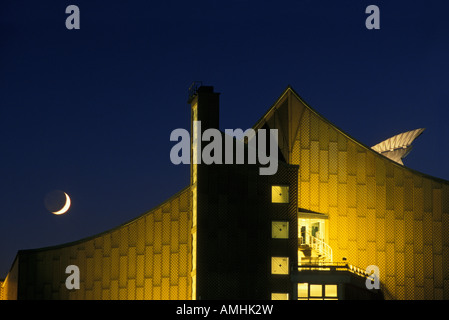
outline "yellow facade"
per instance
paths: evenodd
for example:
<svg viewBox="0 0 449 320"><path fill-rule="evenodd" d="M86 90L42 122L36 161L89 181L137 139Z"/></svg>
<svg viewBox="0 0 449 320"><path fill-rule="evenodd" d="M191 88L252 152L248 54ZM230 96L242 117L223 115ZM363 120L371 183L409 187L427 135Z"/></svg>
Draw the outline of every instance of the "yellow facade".
<svg viewBox="0 0 449 320"><path fill-rule="evenodd" d="M378 266L382 293L386 299L449 299L449 182L416 172L385 157L347 135L307 105L291 88L287 88L278 100L256 124L255 129L266 127L279 130L279 150L288 164L293 165L289 175L297 178L297 188L290 186L291 194L284 192L281 185L270 186L270 197L277 196L274 203L293 203L295 213L297 201L298 213L297 219L309 219L307 223L322 222L325 242L332 248L332 262L345 262L363 269L371 265ZM197 178L197 165L192 165L191 185L152 210L121 226L93 237L58 246L19 252L7 277L0 285L0 298L5 299L195 299L197 277L208 277L204 274L197 274L197 236L205 229L197 230ZM78 265L80 273L80 289L67 289L65 268L69 265ZM272 259L267 252L266 263L274 269L276 275L287 274L289 269L282 270L277 267L294 263L293 257L279 257L283 262L272 263ZM290 221L291 234L301 237L301 231ZM283 290L271 293L273 298L287 298ZM336 296L335 288L324 286L320 292L333 292L330 297ZM197 118L195 106L192 110L192 120ZM288 238L288 231L287 236L280 234L273 238ZM231 227L236 221L226 221Z"/></svg>
<svg viewBox="0 0 449 320"><path fill-rule="evenodd" d="M124 225L91 238L60 246L20 252L14 264L19 263L20 274L26 273L26 283L19 283L19 298L46 299L120 299L165 299L191 299L191 246L190 189L187 188L151 211ZM65 268L69 265L79 266L80 276L80 289L67 289L65 284L66 278L70 275L65 273ZM13 281L6 279L5 284L14 285Z"/></svg>
<svg viewBox="0 0 449 320"><path fill-rule="evenodd" d="M298 179L298 207L328 215L328 242L333 250L334 262L342 261L344 257L351 264L364 268L370 265L378 265L383 293L387 299L449 299L449 182L416 172L394 162L356 141L334 126L308 106L290 87L285 92L268 113L262 121L284 132L284 145L283 154L290 164L299 164ZM289 119L288 123L270 119L282 119L282 113L286 113Z"/></svg>

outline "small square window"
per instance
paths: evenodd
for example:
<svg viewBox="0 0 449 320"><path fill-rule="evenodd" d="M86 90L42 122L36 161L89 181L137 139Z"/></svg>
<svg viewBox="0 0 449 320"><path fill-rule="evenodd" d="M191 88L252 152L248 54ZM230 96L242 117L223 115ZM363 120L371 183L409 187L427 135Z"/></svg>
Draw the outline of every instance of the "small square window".
<svg viewBox="0 0 449 320"><path fill-rule="evenodd" d="M289 237L289 222L287 221L272 221L272 238L281 239L288 239Z"/></svg>
<svg viewBox="0 0 449 320"><path fill-rule="evenodd" d="M289 274L289 258L287 257L272 257L271 264L272 270L272 274Z"/></svg>
<svg viewBox="0 0 449 320"><path fill-rule="evenodd" d="M322 285L312 284L310 284L310 297L322 297Z"/></svg>
<svg viewBox="0 0 449 320"><path fill-rule="evenodd" d="M289 187L287 186L282 186L276 185L278 186L272 186L272 203L288 203L289 201Z"/></svg>

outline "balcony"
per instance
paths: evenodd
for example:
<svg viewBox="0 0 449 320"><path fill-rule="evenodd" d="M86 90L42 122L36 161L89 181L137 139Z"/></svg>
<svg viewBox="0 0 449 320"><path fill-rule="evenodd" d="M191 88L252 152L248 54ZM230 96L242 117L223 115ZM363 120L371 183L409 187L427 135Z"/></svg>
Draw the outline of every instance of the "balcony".
<svg viewBox="0 0 449 320"><path fill-rule="evenodd" d="M290 273L292 282L298 284L308 284L327 285L332 284L338 286L338 299L348 299L352 300L359 299L383 299L382 290L380 289L368 289L367 285L367 281L372 281L373 276L369 274L363 269L344 262L342 263L320 262L316 263L312 262L310 263L292 264Z"/></svg>
<svg viewBox="0 0 449 320"><path fill-rule="evenodd" d="M312 263L317 264L328 263L332 263L333 258L332 248L323 240L316 237L307 232L303 234L303 237L298 238L298 250L304 255L300 259L299 264L308 264Z"/></svg>

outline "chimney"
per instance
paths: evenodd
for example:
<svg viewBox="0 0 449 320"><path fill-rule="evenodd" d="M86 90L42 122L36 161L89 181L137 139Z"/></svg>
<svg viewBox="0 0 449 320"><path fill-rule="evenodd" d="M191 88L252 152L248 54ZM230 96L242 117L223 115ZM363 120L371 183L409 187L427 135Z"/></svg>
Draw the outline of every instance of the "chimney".
<svg viewBox="0 0 449 320"><path fill-rule="evenodd" d="M191 121L201 121L201 130L203 133L205 129L212 128L219 129L219 97L220 93L216 93L213 86L204 86L201 84L196 82L189 88L189 97L188 102L191 106Z"/></svg>

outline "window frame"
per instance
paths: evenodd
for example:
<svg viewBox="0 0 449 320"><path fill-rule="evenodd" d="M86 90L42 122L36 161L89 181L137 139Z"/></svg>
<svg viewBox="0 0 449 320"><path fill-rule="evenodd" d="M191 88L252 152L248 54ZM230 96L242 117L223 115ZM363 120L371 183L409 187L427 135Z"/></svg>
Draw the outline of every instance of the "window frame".
<svg viewBox="0 0 449 320"><path fill-rule="evenodd" d="M272 220L271 223L271 238L274 239L289 239L289 235L290 231L289 221L285 220ZM276 236L275 233L275 226L273 226L277 223L281 223L286 224L286 236Z"/></svg>
<svg viewBox="0 0 449 320"><path fill-rule="evenodd" d="M272 256L271 259L271 274L274 275L289 275L290 273L290 265L289 267L290 260L289 262L289 257L281 256ZM277 269L272 267L276 264L274 260L275 259L286 259L286 268L287 272L273 272L276 271L276 270Z"/></svg>
<svg viewBox="0 0 449 320"><path fill-rule="evenodd" d="M277 185L272 185L271 188L271 203L278 203L280 204L285 203L289 203L290 198L289 195L289 185L281 184ZM275 194L276 194L274 188L280 188L280 193L278 197L282 198L280 200L276 199ZM286 201L284 198L284 191L286 194Z"/></svg>

